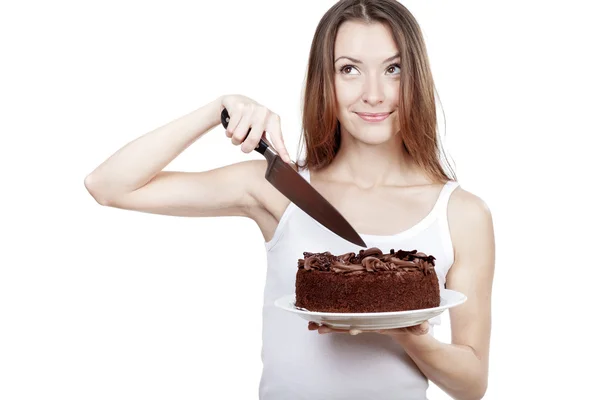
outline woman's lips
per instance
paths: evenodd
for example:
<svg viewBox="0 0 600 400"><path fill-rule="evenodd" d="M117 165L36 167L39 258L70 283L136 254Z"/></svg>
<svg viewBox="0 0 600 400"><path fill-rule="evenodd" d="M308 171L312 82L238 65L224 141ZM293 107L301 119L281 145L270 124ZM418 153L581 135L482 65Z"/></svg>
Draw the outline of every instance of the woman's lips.
<svg viewBox="0 0 600 400"><path fill-rule="evenodd" d="M362 118L364 120L368 122L380 122L386 119L391 113L357 113L359 112L355 113Z"/></svg>

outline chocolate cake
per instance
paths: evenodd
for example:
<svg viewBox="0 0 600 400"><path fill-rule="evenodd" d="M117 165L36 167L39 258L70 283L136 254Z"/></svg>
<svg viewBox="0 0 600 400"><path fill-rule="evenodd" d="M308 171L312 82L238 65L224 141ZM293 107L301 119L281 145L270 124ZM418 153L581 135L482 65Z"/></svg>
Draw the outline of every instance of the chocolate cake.
<svg viewBox="0 0 600 400"><path fill-rule="evenodd" d="M296 275L296 306L310 311L352 313L401 311L436 307L440 305L440 294L438 278L434 268L436 259L417 250L407 251L392 249L385 255L379 248L373 247L356 253L352 252L337 256L327 252L317 253L303 252L304 258L298 260L298 269Z"/></svg>

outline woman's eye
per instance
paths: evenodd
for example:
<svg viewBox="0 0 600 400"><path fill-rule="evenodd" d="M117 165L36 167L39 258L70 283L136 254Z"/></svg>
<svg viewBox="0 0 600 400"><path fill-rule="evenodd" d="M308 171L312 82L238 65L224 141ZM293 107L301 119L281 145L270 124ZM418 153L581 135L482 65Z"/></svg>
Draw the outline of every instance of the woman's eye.
<svg viewBox="0 0 600 400"><path fill-rule="evenodd" d="M342 72L344 74L351 74L351 72L355 69L354 66L350 65L345 65L340 68L340 72Z"/></svg>
<svg viewBox="0 0 600 400"><path fill-rule="evenodd" d="M353 75L358 73L358 71L355 66L351 65L344 65L338 70L343 74L349 75L351 74ZM398 64L392 64L394 65L390 65L387 69L388 74L399 74L400 72L400 65Z"/></svg>
<svg viewBox="0 0 600 400"><path fill-rule="evenodd" d="M400 65L396 64L395 64L388 67L388 72L392 74L401 72L400 71Z"/></svg>

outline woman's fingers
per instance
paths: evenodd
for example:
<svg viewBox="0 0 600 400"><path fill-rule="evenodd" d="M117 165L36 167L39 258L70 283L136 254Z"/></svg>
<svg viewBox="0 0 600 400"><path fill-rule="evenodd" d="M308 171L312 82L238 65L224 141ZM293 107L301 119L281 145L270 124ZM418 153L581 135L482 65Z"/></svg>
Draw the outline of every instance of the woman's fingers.
<svg viewBox="0 0 600 400"><path fill-rule="evenodd" d="M243 112L241 116L240 120L234 131L231 139L233 144L237 146L242 144L248 134L248 132L251 127L251 120L252 114L247 112Z"/></svg>
<svg viewBox="0 0 600 400"><path fill-rule="evenodd" d="M269 118L271 114L270 110L263 106L257 106L253 107L250 118L251 123L250 126L250 131L244 141L242 145L242 152L248 153L255 149L258 145L260 140L264 135L265 127Z"/></svg>
<svg viewBox="0 0 600 400"><path fill-rule="evenodd" d="M308 329L312 331L317 330L319 334L334 333L348 333L352 335L356 335L357 334L362 333L362 331L357 329L352 329L348 330L344 329L338 329L332 328L313 322L309 322L308 325Z"/></svg>
<svg viewBox="0 0 600 400"><path fill-rule="evenodd" d="M426 321L418 325L405 328L411 333L417 335L423 335L428 333L429 331L429 323L430 322Z"/></svg>
<svg viewBox="0 0 600 400"><path fill-rule="evenodd" d="M265 131L267 132L272 142L272 146L286 163L291 162L291 158L285 146L281 127L281 123L279 115L273 112L266 107L256 103L244 97L233 97L224 102L224 107L228 108L229 118L228 125L226 129L226 136L230 138L233 144L237 146L241 145L242 152L248 153L255 149L262 138L266 140Z"/></svg>
<svg viewBox="0 0 600 400"><path fill-rule="evenodd" d="M343 330L339 330L327 327L327 326L316 323L317 322L312 322L312 321L308 323L308 329L311 330L317 330L320 334L324 333L339 332L347 332Z"/></svg>
<svg viewBox="0 0 600 400"><path fill-rule="evenodd" d="M308 323L308 329L311 330L316 330L318 329L320 325L315 322L312 322L312 321Z"/></svg>
<svg viewBox="0 0 600 400"><path fill-rule="evenodd" d="M398 328L377 330L371 331L373 332L392 336L399 335L413 334L418 336L426 334L429 332L429 323L426 321L421 324L409 327L403 328ZM338 329L330 328L324 325L321 325L315 322L308 322L308 329L312 331L317 330L319 334L330 333L347 333L351 335L355 335L365 332L358 329Z"/></svg>
<svg viewBox="0 0 600 400"><path fill-rule="evenodd" d="M250 132L247 137L242 144L241 148L243 152L248 153L252 151L257 147L260 140L263 135L264 129L264 123L259 122L252 125Z"/></svg>
<svg viewBox="0 0 600 400"><path fill-rule="evenodd" d="M266 128L270 135L275 151L279 154L283 161L287 163L291 162L291 159L287 150L285 146L281 127L281 123L279 115L274 113L271 113L268 118Z"/></svg>
<svg viewBox="0 0 600 400"><path fill-rule="evenodd" d="M229 119L228 124L226 130L226 136L231 139L243 115L244 115L243 110L244 107L243 104L239 104L231 110L228 109Z"/></svg>

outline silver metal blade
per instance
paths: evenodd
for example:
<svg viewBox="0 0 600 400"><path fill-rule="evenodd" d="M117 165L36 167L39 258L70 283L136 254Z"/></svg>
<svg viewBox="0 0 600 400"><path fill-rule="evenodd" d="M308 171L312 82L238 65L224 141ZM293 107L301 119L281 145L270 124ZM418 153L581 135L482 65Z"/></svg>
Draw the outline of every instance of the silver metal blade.
<svg viewBox="0 0 600 400"><path fill-rule="evenodd" d="M268 167L265 174L265 178L279 191L302 210L335 234L359 246L366 247L366 245L360 236L342 215L323 197L300 175L295 171L293 167L286 163L274 152L269 148L265 153L268 163Z"/></svg>

